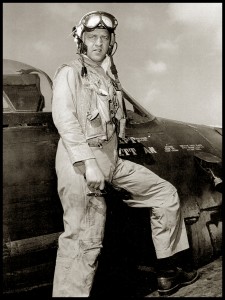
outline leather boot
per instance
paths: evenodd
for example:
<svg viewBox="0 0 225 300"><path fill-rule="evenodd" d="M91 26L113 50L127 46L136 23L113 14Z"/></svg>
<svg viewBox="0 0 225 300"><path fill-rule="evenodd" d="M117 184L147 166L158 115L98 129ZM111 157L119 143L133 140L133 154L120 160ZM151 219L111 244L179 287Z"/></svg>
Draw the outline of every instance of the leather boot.
<svg viewBox="0 0 225 300"><path fill-rule="evenodd" d="M158 285L158 291L161 297L162 296L167 296L172 294L176 292L180 287L185 286L191 284L197 280L199 276L198 272L195 270L188 272L183 271L181 268L177 268L176 271L171 272L170 276L169 273L162 274L157 277Z"/></svg>
<svg viewBox="0 0 225 300"><path fill-rule="evenodd" d="M194 270L192 262L192 258L189 251L183 251L178 253L172 257L161 259L158 260L158 268L157 275L158 287L158 291L161 296L165 296L170 295L176 292L180 287L191 284L198 279L198 271Z"/></svg>

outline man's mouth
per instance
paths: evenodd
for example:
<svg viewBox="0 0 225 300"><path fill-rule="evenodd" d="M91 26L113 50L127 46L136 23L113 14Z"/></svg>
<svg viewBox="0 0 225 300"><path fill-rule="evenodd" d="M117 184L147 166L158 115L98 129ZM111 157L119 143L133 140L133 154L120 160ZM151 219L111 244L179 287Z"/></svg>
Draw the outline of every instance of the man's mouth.
<svg viewBox="0 0 225 300"><path fill-rule="evenodd" d="M102 52L102 49L95 49L94 52L98 52L98 53Z"/></svg>

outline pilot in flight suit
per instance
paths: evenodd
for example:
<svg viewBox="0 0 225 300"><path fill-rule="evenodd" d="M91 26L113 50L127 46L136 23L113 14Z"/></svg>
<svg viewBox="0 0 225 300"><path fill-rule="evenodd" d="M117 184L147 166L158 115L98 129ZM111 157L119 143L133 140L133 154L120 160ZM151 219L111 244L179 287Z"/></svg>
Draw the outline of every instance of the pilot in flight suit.
<svg viewBox="0 0 225 300"><path fill-rule="evenodd" d="M118 157L118 137L124 137L125 117L118 88L108 75L107 70L111 61L110 57L115 39L114 31L117 25L117 20L110 14L103 12L92 12L85 15L74 29L73 34L79 50L79 57L71 62L62 66L58 69L54 78L53 87L52 116L60 136L56 157L56 170L58 181L58 191L64 212L63 217L64 231L59 238L53 288L53 297L88 297L90 293L97 265L97 260L102 247L106 214L106 206L104 198L97 193L104 188L104 182L108 182L115 187L122 188L128 191L132 197L128 200L123 200L131 207L149 207L153 242L159 263L161 269L171 269L171 265L165 266L166 261L175 254L189 248L185 225L182 217L179 198L175 187L168 182L141 165L122 159ZM182 280L188 284L197 279L197 271L186 273L174 270L172 279L166 275L166 271L158 274L159 292L164 295L173 291ZM94 191L98 194L89 196L88 193Z"/></svg>

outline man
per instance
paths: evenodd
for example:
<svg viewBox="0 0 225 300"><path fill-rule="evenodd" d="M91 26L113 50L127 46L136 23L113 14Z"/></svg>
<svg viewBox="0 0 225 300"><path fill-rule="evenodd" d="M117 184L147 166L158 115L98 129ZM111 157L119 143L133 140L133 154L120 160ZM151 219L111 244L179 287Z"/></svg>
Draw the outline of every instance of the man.
<svg viewBox="0 0 225 300"><path fill-rule="evenodd" d="M106 181L117 188L123 188L131 194L131 199L125 201L130 207L149 207L153 241L158 261L158 278L159 294L164 295L171 294L182 285L189 284L197 279L198 273L191 269L185 271L176 267L174 257L185 252L189 247L185 226L181 213L178 194L175 187L146 168L142 166L129 161L120 159L117 151L118 137L124 137L125 121L125 115L118 77L111 56L115 42L115 30L118 22L111 14L97 11L86 14L77 26L73 28L73 33L78 49L79 58L59 68L54 77L52 111L53 119L60 135L56 157L56 169L58 180L58 192L63 208L64 231L59 238L59 245L56 263L53 287L53 296L74 297L83 296L89 296L97 266L97 259L102 247L106 210L105 201L102 192ZM107 71L110 64L113 66L112 71L116 77L115 82L110 78Z"/></svg>

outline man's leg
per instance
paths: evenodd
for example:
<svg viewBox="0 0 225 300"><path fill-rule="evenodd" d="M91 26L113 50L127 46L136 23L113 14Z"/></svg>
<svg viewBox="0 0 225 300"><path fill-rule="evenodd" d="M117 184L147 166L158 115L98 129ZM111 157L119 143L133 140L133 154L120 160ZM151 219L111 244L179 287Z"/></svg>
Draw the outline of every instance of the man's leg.
<svg viewBox="0 0 225 300"><path fill-rule="evenodd" d="M97 259L101 249L104 232L105 219L106 215L106 207L104 197L99 197L87 196L88 189L84 177L71 164L68 160L67 154L62 151L57 154L57 164L58 186L58 190L64 213L63 215L64 227L64 231L59 238L59 246L57 254L53 286L53 297L87 297L89 296L97 266Z"/></svg>
<svg viewBox="0 0 225 300"><path fill-rule="evenodd" d="M119 159L113 177L112 184L118 187L123 188L131 193L131 199L127 200L123 200L130 206L135 207L150 207L150 219L152 231L152 237L158 261L158 267L159 287L161 286L163 291L166 290L165 295L168 289L169 290L178 284L173 280L178 281L178 278L175 267L175 262L172 256L189 248L189 245L184 221L181 210L180 203L176 188L166 180L164 180L146 168L132 162ZM171 277L171 280L164 280L164 277ZM194 272L191 277L195 276Z"/></svg>
<svg viewBox="0 0 225 300"><path fill-rule="evenodd" d="M150 218L152 230L152 236L157 258L159 259L171 256L178 252L189 248L186 230L183 218L182 218L178 194L174 186L167 181L161 178L143 166L127 161L119 159L117 167L113 175L112 184L121 188L123 188L131 193L131 199L123 201L132 207L146 207L151 208L150 213Z"/></svg>

